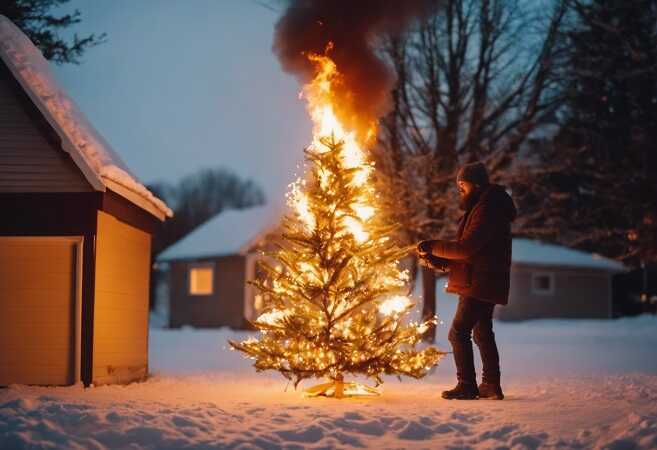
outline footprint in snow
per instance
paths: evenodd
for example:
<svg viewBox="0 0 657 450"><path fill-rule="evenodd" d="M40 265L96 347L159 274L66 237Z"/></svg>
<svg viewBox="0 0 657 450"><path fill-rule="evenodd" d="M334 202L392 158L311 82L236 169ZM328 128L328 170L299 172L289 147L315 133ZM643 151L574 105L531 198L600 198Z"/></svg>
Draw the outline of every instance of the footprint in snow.
<svg viewBox="0 0 657 450"><path fill-rule="evenodd" d="M281 424L288 423L292 417L290 414L283 412L278 414L277 414L270 420L273 422Z"/></svg>
<svg viewBox="0 0 657 450"><path fill-rule="evenodd" d="M485 418L481 414L477 412L471 413L463 413L457 411L452 414L452 419L469 424L476 424L481 422Z"/></svg>
<svg viewBox="0 0 657 450"><path fill-rule="evenodd" d="M371 436L380 436L386 433L387 429L385 424L378 420L350 420L343 417L341 418L322 420L320 423L324 428L332 430L333 429L348 431Z"/></svg>
<svg viewBox="0 0 657 450"><path fill-rule="evenodd" d="M275 433L282 438L291 441L295 442L314 443L320 441L324 436L324 430L316 425L313 425L305 429L293 429L276 431Z"/></svg>
<svg viewBox="0 0 657 450"><path fill-rule="evenodd" d="M489 439L493 439L501 441L505 441L509 439L509 434L513 432L519 428L517 424L510 424L508 425L504 425L500 427L493 430L488 430L480 434L479 439L480 442Z"/></svg>
<svg viewBox="0 0 657 450"><path fill-rule="evenodd" d="M527 434L514 437L511 441L511 446L521 446L528 449L538 449L548 437L547 433L539 433L535 434Z"/></svg>
<svg viewBox="0 0 657 450"><path fill-rule="evenodd" d="M173 424L179 427L195 427L196 423L187 418L183 416L178 415L174 415L171 420Z"/></svg>
<svg viewBox="0 0 657 450"><path fill-rule="evenodd" d="M431 438L434 434L434 430L418 422L414 421L409 421L406 425L397 435L398 439L411 440L426 440Z"/></svg>
<svg viewBox="0 0 657 450"><path fill-rule="evenodd" d="M352 412L345 412L343 416L345 418L343 419L352 420L363 420L364 418L364 416L358 412L354 412L356 411Z"/></svg>
<svg viewBox="0 0 657 450"><path fill-rule="evenodd" d="M121 418L118 413L117 413L113 411L109 413L105 416L105 417L107 421L113 423L117 423L121 421Z"/></svg>
<svg viewBox="0 0 657 450"><path fill-rule="evenodd" d="M344 433L340 431L337 431L329 435L329 436L337 440L340 444L351 447L358 447L360 448L365 447L361 440L354 436Z"/></svg>
<svg viewBox="0 0 657 450"><path fill-rule="evenodd" d="M419 418L419 422L424 425L430 427L435 425L436 423L433 419L427 416L422 416Z"/></svg>

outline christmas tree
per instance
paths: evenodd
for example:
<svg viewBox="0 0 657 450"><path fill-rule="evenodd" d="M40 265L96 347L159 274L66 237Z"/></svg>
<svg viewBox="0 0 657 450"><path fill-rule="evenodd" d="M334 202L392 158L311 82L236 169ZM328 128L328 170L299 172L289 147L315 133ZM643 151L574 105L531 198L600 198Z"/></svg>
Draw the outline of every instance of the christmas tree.
<svg viewBox="0 0 657 450"><path fill-rule="evenodd" d="M277 250L259 262L265 276L253 281L264 297L264 312L252 323L262 332L259 339L251 338L242 342L230 342L232 346L251 357L257 370L277 370L296 384L307 378L328 378L329 382L307 391L310 395L343 396L376 393L373 389L354 383L343 383L344 374L362 374L382 384L381 374L421 378L444 354L431 346L418 351L415 346L434 319L423 323L407 322L403 320L415 304L403 293L408 284L408 273L399 269L398 262L410 251L395 244L395 226L386 221L372 183L373 167L360 147L355 134L344 131L334 111L332 87L341 80L333 61L326 56L310 55L317 68L317 76L303 89L315 126L313 143L306 149L307 173L305 178L294 183L287 199L294 211L283 219L283 241Z"/></svg>

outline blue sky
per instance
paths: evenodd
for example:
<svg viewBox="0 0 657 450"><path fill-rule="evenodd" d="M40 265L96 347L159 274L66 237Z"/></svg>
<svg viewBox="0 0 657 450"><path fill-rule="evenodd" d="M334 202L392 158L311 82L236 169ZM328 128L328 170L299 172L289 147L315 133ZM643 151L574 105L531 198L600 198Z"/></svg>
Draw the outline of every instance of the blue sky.
<svg viewBox="0 0 657 450"><path fill-rule="evenodd" d="M63 10L80 9L83 21L74 30L80 34L107 32L107 43L88 50L80 65L53 66L60 82L90 120L143 182L174 181L203 167L223 166L262 185L269 200L280 201L298 170L303 148L310 140L310 123L298 94L300 87L294 77L282 71L271 50L274 25L280 15L251 0L116 0L110 1L72 0Z"/></svg>

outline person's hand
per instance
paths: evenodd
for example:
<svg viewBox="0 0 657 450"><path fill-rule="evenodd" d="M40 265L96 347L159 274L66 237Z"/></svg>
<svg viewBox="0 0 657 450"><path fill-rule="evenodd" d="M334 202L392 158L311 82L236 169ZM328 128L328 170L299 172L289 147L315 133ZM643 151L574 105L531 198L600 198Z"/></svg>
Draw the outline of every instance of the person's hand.
<svg viewBox="0 0 657 450"><path fill-rule="evenodd" d="M420 258L419 261L420 265L427 267L435 271L446 272L450 270L450 264L448 259L437 257L430 254Z"/></svg>
<svg viewBox="0 0 657 450"><path fill-rule="evenodd" d="M422 240L424 241L420 241L417 245L417 252L420 257L424 257L431 254L431 250L432 242L431 240Z"/></svg>

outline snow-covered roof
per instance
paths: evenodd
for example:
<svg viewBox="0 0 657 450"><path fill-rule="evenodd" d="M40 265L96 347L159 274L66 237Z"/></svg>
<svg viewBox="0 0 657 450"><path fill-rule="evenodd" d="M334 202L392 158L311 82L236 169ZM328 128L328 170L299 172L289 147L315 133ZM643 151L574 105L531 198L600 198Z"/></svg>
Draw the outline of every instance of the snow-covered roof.
<svg viewBox="0 0 657 450"><path fill-rule="evenodd" d="M161 219L172 216L172 212L165 203L153 195L144 185L139 182L112 148L87 120L75 103L58 84L46 60L25 34L20 30L5 16L0 15L0 56L27 94L62 140L63 150L70 154L72 158L94 189L104 191L108 188L126 198Z"/></svg>
<svg viewBox="0 0 657 450"><path fill-rule="evenodd" d="M562 266L582 268L602 269L612 272L622 272L628 269L621 263L596 254L587 253L562 246L544 243L539 241L523 238L514 238L512 244L512 262L518 264L525 264L549 266Z"/></svg>
<svg viewBox="0 0 657 450"><path fill-rule="evenodd" d="M157 257L158 261L167 261L171 260L237 254L245 254L254 242L267 231L275 227L282 216L281 207L265 205L236 210L225 210L200 226L176 243L169 247Z"/></svg>

